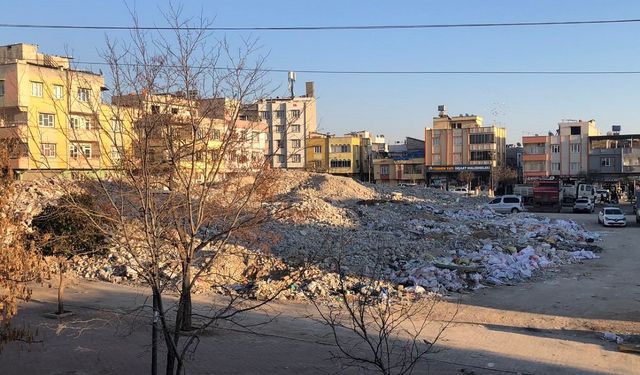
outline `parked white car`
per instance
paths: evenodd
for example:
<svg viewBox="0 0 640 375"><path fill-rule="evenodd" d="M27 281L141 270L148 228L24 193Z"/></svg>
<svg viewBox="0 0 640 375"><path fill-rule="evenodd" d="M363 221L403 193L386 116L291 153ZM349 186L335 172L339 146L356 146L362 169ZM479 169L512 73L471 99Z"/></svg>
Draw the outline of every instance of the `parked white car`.
<svg viewBox="0 0 640 375"><path fill-rule="evenodd" d="M623 212L620 208L614 207L605 207L599 212L598 217L598 222L604 226L627 226L626 218Z"/></svg>
<svg viewBox="0 0 640 375"><path fill-rule="evenodd" d="M523 197L516 195L505 195L503 196L497 197L488 203L488 207L494 211L500 213L516 213L524 211Z"/></svg>
<svg viewBox="0 0 640 375"><path fill-rule="evenodd" d="M450 191L457 194L465 195L467 195L469 194L469 190L465 187L458 187Z"/></svg>
<svg viewBox="0 0 640 375"><path fill-rule="evenodd" d="M591 199L584 197L580 198L579 198L574 202L573 211L574 212L594 212L594 203Z"/></svg>

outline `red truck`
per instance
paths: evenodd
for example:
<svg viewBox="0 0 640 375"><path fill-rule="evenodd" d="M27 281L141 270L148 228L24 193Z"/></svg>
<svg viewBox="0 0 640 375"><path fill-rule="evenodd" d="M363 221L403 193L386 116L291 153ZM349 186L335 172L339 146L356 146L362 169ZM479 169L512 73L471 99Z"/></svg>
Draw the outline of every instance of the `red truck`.
<svg viewBox="0 0 640 375"><path fill-rule="evenodd" d="M563 195L561 182L558 180L540 180L534 182L533 189L533 197L532 202L535 210L555 210L560 212L562 208L562 201Z"/></svg>

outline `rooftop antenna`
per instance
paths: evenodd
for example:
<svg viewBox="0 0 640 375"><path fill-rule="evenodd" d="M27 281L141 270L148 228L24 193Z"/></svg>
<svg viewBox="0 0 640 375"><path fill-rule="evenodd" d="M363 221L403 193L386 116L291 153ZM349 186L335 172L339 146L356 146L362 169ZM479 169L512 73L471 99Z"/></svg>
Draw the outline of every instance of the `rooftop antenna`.
<svg viewBox="0 0 640 375"><path fill-rule="evenodd" d="M296 73L292 71L289 71L288 74L288 87L290 92L291 98L294 98L294 85L296 78Z"/></svg>

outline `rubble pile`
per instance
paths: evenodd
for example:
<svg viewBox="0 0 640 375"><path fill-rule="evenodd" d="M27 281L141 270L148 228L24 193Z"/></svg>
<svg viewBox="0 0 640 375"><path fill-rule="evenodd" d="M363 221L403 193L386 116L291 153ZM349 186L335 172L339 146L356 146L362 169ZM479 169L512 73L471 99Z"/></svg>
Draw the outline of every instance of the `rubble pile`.
<svg viewBox="0 0 640 375"><path fill-rule="evenodd" d="M263 225L262 231L277 239L266 253L256 245L233 243L226 245L212 268L196 286L196 292L213 291L224 294L247 293L256 298L267 298L279 290L283 299L302 299L309 295L328 297L336 295L343 285L352 293L371 293L370 280L376 279L376 293L393 296L430 292L442 293L478 289L486 286L517 283L543 274L545 269L556 269L561 265L596 258L598 234L584 230L581 226L570 220L555 220L526 213L507 215L496 214L486 207L487 198L463 196L426 187L391 187L360 183L345 177L294 171L276 171L272 187L280 197L282 206L291 207L276 219ZM140 278L130 256L111 248L104 257L75 257L71 267L79 276L113 282L139 283ZM37 214L39 207L56 198L55 185L40 181L34 188L23 189L20 201L26 216ZM177 284L178 260L168 260L163 275ZM195 262L195 271L203 267L207 254L200 254L201 259Z"/></svg>

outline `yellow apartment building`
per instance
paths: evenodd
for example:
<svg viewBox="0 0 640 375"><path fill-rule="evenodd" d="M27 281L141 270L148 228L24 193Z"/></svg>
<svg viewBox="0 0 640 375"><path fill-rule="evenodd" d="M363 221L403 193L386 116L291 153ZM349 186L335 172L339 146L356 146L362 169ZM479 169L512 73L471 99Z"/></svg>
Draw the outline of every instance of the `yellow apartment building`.
<svg viewBox="0 0 640 375"><path fill-rule="evenodd" d="M0 46L0 139L3 145L9 147L10 155L9 163L18 179L28 179L59 174L87 174L98 173L115 168L127 146L126 123L112 107L102 103L102 93L106 89L103 76L92 72L73 69L70 65L70 58L39 53L37 45L21 44Z"/></svg>
<svg viewBox="0 0 640 375"><path fill-rule="evenodd" d="M462 114L458 116L448 116L445 106L439 106L439 116L433 118L433 126L425 129L425 155L426 177L428 183L437 182L443 184L451 182L455 183L459 173L465 171L473 172L475 177L473 184L491 184L491 173L494 168L505 165L506 151L506 131L505 127L489 126L484 126L482 117L471 114Z"/></svg>
<svg viewBox="0 0 640 375"><path fill-rule="evenodd" d="M368 173L370 148L369 140L355 135L336 136L325 134L314 133L307 140L306 158L307 162L306 169L310 171L323 172L339 175L358 177Z"/></svg>

